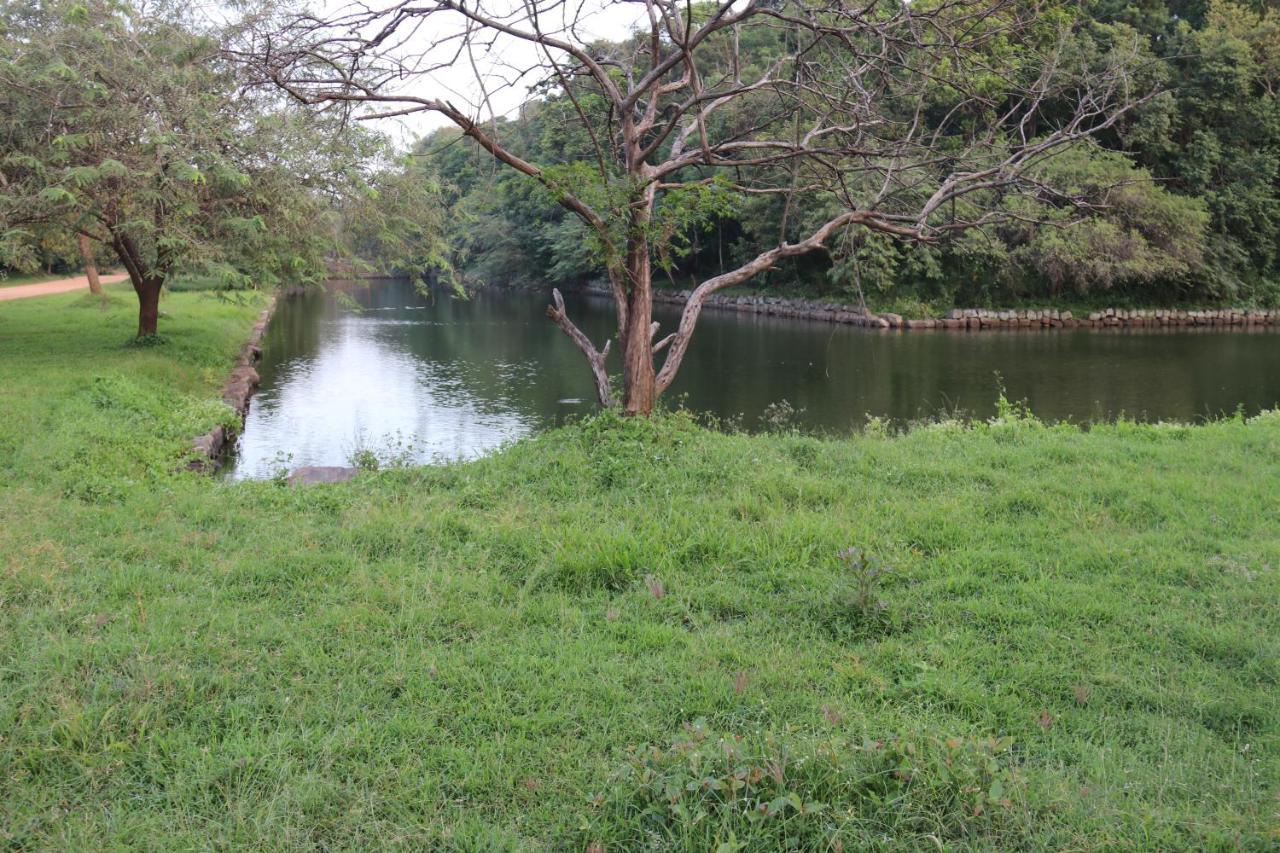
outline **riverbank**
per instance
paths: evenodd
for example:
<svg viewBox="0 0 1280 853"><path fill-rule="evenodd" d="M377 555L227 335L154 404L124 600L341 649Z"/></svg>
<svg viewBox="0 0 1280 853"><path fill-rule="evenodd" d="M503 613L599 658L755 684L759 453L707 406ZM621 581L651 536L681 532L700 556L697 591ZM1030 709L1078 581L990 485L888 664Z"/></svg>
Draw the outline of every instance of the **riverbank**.
<svg viewBox="0 0 1280 853"><path fill-rule="evenodd" d="M1197 309L1108 307L1085 311L1044 307L999 310L982 308L950 309L942 316L907 317L893 312L863 312L851 304L784 296L731 292L711 295L704 304L713 309L883 329L944 330L955 331L1102 328L1178 328L1207 327L1249 330L1280 326L1280 309L1236 308L1201 308ZM683 305L692 291L659 288L654 291L654 302ZM587 282L574 289L610 296L609 286L601 282Z"/></svg>
<svg viewBox="0 0 1280 853"><path fill-rule="evenodd" d="M220 468L227 449L243 426L252 397L261 382L255 366L262 356L261 343L277 303L278 294L268 296L265 307L259 312L222 389L222 400L234 410L240 422L232 428L220 423L193 440L192 447L195 457L186 464L191 470L214 471Z"/></svg>
<svg viewBox="0 0 1280 853"><path fill-rule="evenodd" d="M226 483L175 470L193 435L235 415L217 394L264 302L175 293L163 301L163 346L126 346L135 318L122 295L104 311L69 296L11 304L0 317L0 660L0 836L15 847L390 847L634 849L649 844L708 850L731 837L749 849L888 848L1263 849L1276 839L1275 780L1280 777L1280 550L1271 516L1280 481L1280 420L1274 414L1193 426L1117 424L1047 427L1008 408L992 422L934 424L895 438L875 431L843 440L710 432L677 415L649 421L601 417L543 434L473 463L368 473L346 483L293 489L275 481ZM853 546L881 560L881 572L841 552Z"/></svg>

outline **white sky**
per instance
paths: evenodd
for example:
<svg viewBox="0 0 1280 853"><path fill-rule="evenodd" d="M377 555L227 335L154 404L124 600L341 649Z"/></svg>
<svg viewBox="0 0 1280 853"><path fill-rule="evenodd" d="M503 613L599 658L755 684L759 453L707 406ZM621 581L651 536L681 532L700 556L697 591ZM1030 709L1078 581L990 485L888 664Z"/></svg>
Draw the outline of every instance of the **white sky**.
<svg viewBox="0 0 1280 853"><path fill-rule="evenodd" d="M535 81L532 75L520 75L524 70L535 67L545 56L531 43L503 36L487 52L477 47L470 61L464 52L450 67L426 73L407 82L399 91L425 97L442 97L465 111L469 104L473 118L484 120L493 116L511 116L530 97L528 87ZM586 43L602 39L621 40L641 21L646 19L643 4L620 0L571 0L568 9L576 11L580 2L583 12L578 20L574 38L566 35L565 40ZM450 122L436 113L420 112L409 116L377 120L370 123L403 145ZM461 18L454 14L431 15L404 47L404 53L421 51L433 39L449 33L440 27L458 25L454 32L461 32ZM521 9L520 0L472 0L472 9L479 4L491 18ZM543 31L566 26L570 12L563 8L552 15L540 14ZM350 8L342 1L321 5L326 12L337 13ZM452 58L453 48L428 55L432 62L441 62ZM485 82L483 90L477 81L477 69ZM519 25L515 18L505 18L510 23Z"/></svg>

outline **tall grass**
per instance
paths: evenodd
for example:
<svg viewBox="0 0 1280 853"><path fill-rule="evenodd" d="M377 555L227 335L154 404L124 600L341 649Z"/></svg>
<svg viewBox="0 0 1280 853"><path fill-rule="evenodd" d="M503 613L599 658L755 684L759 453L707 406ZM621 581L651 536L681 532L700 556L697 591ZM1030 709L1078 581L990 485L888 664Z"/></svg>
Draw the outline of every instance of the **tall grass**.
<svg viewBox="0 0 1280 853"><path fill-rule="evenodd" d="M471 463L370 472L349 483L296 489L273 482L225 483L175 473L191 436L227 413L209 400L257 306L177 293L164 302L163 347L128 348L132 307L123 301L103 311L66 297L0 309L0 836L11 847L553 849L1265 849L1276 844L1280 651L1280 416L1188 426L1128 423L1049 427L1011 408L989 424L938 423L898 436L871 433L844 440L714 433L677 414L646 421L600 415Z"/></svg>

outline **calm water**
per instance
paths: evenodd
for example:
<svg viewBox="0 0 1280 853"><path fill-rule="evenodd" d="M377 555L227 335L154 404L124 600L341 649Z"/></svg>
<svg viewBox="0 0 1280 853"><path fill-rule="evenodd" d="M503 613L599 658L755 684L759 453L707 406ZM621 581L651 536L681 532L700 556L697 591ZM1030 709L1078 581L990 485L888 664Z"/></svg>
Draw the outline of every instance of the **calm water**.
<svg viewBox="0 0 1280 853"><path fill-rule="evenodd" d="M1034 414L1048 420L1086 420L1123 414L1139 418L1191 420L1244 408L1249 413L1280 404L1280 335L1275 332L1158 331L884 332L707 310L672 391L690 407L757 426L769 405L784 400L799 409L803 429L846 433L872 415L903 420L954 410L983 417L993 412L999 374L1011 399L1027 399ZM445 294L424 298L408 282L381 281L347 290L347 297L318 295L282 300L264 342L262 381L231 463L233 477L260 477L304 465L345 465L362 448L384 455L406 452L421 461L470 457L592 409L593 387L581 353L545 318L546 294L488 290L462 302ZM614 327L612 304L598 297L568 295L570 315L599 345ZM659 305L658 318L669 331L679 315L673 308Z"/></svg>

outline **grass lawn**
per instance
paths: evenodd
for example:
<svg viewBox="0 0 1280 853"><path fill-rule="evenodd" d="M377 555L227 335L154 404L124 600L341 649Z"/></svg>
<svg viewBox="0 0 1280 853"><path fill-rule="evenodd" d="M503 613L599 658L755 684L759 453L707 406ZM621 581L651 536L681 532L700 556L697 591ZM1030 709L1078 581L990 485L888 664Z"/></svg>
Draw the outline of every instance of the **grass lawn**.
<svg viewBox="0 0 1280 853"><path fill-rule="evenodd" d="M4 287L26 285L62 279L76 274L54 274L36 273L26 274L6 273L0 276L0 288Z"/></svg>
<svg viewBox="0 0 1280 853"><path fill-rule="evenodd" d="M48 281L56 281L71 278L84 277L83 271L47 274L43 273L20 274L12 273L6 273L0 274L0 288L40 283ZM119 270L103 268L98 271L101 276L107 276L115 273Z"/></svg>
<svg viewBox="0 0 1280 853"><path fill-rule="evenodd" d="M1280 826L1280 415L1194 426L1047 427L1013 413L973 428L943 423L899 437L869 434L842 441L712 433L675 414L646 422L605 416L540 436L474 463L373 473L346 484L293 489L274 482L232 484L175 473L191 436L228 417L215 391L261 301L176 292L162 302L164 346L128 347L135 306L120 293L106 310L78 295L0 306L0 842L11 848L756 849L1276 849ZM837 555L852 545L884 561L881 575Z"/></svg>

